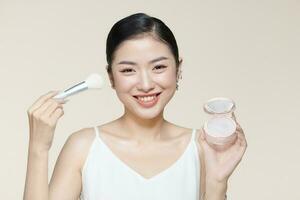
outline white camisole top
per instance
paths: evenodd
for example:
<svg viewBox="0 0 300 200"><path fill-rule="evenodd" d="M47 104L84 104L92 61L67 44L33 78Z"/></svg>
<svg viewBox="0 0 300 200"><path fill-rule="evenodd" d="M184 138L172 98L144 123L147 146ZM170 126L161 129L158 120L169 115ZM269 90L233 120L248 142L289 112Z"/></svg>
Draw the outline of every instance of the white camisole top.
<svg viewBox="0 0 300 200"><path fill-rule="evenodd" d="M145 178L127 165L113 153L100 137L99 131L98 127L94 127L96 135L91 145L82 170L82 190L80 196L80 200L199 200L200 190L200 164L197 147L195 139L196 129L193 129L191 139L185 150L178 160L165 170L150 178Z"/></svg>

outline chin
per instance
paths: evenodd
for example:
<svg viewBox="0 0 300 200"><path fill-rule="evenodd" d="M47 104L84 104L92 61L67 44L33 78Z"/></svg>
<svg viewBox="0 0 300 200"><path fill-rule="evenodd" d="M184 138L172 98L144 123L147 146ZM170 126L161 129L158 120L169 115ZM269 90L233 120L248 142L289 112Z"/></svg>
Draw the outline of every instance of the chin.
<svg viewBox="0 0 300 200"><path fill-rule="evenodd" d="M151 112L153 113L139 113L135 114L138 115L136 116L142 119L148 120L158 118L156 117L162 116L161 113L155 113Z"/></svg>
<svg viewBox="0 0 300 200"><path fill-rule="evenodd" d="M125 111L125 112L128 116L132 116L134 118L146 120L154 119L160 116L161 116L162 113L164 109L162 106L163 105L156 105L155 107L149 108L145 108L141 107L138 105L131 105L127 107L127 106L124 107Z"/></svg>

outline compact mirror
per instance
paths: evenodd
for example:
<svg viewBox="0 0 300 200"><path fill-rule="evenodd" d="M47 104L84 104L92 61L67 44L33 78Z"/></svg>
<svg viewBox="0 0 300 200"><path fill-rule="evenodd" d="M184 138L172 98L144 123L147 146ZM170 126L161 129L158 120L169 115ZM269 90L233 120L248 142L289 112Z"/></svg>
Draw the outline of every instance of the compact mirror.
<svg viewBox="0 0 300 200"><path fill-rule="evenodd" d="M211 99L205 103L203 107L205 112L209 113L210 114L224 114L232 112L235 110L235 105L234 101L228 98L220 97L215 98Z"/></svg>

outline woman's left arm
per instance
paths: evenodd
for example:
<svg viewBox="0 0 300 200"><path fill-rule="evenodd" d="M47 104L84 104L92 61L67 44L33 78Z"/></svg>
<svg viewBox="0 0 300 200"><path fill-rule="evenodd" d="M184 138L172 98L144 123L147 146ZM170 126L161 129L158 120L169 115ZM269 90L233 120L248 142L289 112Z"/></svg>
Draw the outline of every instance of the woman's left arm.
<svg viewBox="0 0 300 200"><path fill-rule="evenodd" d="M233 118L237 125L236 134L237 132L237 138L233 145L228 148L224 150L217 150L208 144L205 138L203 127L200 134L199 141L198 139L200 145L202 158L202 165L205 169L205 174L202 178L204 182L205 186L201 196L201 200L222 200L226 199L227 183L230 176L241 160L247 148L247 144L243 129L236 120L234 113L233 114Z"/></svg>

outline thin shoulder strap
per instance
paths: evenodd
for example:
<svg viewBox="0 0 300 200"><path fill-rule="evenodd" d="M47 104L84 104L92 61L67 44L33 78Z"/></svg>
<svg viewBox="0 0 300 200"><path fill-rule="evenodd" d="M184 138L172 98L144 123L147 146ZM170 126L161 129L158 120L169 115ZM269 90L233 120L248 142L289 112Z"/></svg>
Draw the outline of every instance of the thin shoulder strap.
<svg viewBox="0 0 300 200"><path fill-rule="evenodd" d="M197 129L193 128L192 135L192 141L194 141L195 140L196 130Z"/></svg>
<svg viewBox="0 0 300 200"><path fill-rule="evenodd" d="M97 126L94 126L95 132L96 137L100 138L99 134L99 130Z"/></svg>

